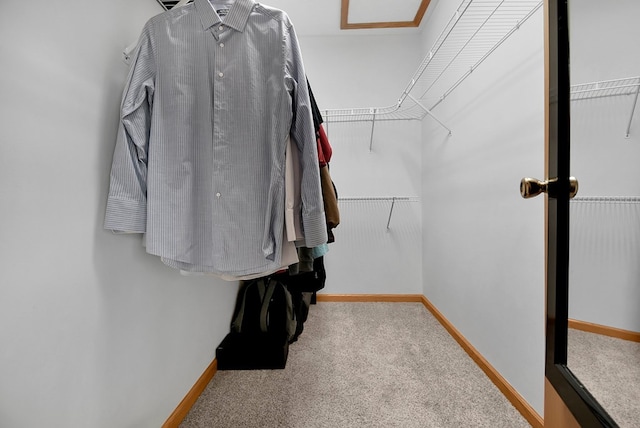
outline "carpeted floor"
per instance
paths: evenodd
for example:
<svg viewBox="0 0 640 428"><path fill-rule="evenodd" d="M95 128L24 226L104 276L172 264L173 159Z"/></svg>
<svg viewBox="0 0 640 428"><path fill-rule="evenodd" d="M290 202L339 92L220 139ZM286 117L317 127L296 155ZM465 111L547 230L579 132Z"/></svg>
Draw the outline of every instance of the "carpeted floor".
<svg viewBox="0 0 640 428"><path fill-rule="evenodd" d="M218 371L183 422L180 427L249 428L299 428L396 427L400 428L463 427L517 428L530 426L525 420L421 303L343 303L321 302L312 307L304 332L298 341L291 345L286 369L267 371Z"/></svg>
<svg viewBox="0 0 640 428"><path fill-rule="evenodd" d="M640 343L605 336L573 329L569 329L568 344L568 366L571 370L618 424L622 428L634 428L640 426Z"/></svg>

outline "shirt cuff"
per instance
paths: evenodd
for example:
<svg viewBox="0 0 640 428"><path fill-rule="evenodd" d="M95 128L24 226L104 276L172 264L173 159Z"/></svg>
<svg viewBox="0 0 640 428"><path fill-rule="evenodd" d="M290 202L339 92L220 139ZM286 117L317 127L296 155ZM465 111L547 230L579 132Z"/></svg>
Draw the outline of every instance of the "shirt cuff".
<svg viewBox="0 0 640 428"><path fill-rule="evenodd" d="M107 201L106 213L105 217L104 228L109 230L120 231L125 231L129 233L146 233L146 201L127 200L109 197Z"/></svg>
<svg viewBox="0 0 640 428"><path fill-rule="evenodd" d="M312 248L327 243L328 238L327 229L324 211L320 212L321 213L310 215L303 215L303 225L305 241L305 247Z"/></svg>

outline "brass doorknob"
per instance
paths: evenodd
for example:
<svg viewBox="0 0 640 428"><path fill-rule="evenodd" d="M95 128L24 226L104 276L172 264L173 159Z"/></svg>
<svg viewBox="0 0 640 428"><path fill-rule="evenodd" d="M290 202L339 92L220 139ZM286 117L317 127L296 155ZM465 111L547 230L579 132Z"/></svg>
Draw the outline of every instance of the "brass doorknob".
<svg viewBox="0 0 640 428"><path fill-rule="evenodd" d="M554 197L554 192L557 186L557 178L554 178L542 181L534 178L525 177L521 180L520 187L520 193L523 198L531 198L543 193L547 193ZM569 177L569 197L571 198L575 197L578 191L578 180L574 177Z"/></svg>

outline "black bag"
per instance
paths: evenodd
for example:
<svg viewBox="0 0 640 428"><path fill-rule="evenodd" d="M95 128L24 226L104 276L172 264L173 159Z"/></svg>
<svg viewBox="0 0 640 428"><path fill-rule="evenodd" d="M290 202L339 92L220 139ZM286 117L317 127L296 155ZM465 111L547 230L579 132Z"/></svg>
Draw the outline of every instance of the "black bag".
<svg viewBox="0 0 640 428"><path fill-rule="evenodd" d="M265 277L245 282L241 285L231 326L231 331L244 334L269 334L275 337L282 337L287 341L294 335L296 328L296 322L291 295L283 283L270 277Z"/></svg>
<svg viewBox="0 0 640 428"><path fill-rule="evenodd" d="M290 343L294 343L302 333L304 328L304 324L308 317L311 301L313 297L313 293L307 292L299 292L291 290L291 294L293 303L296 320L296 330L294 336L290 339Z"/></svg>
<svg viewBox="0 0 640 428"><path fill-rule="evenodd" d="M230 332L224 339L216 349L217 370L246 370L269 369L285 369L289 347L289 341L274 341L272 337L266 334L259 335L259 334L248 336L240 333Z"/></svg>
<svg viewBox="0 0 640 428"><path fill-rule="evenodd" d="M296 331L296 321L291 296L284 284L270 277L265 277L241 283L231 326L231 331L215 351L219 370L273 369L285 367L288 354L289 343Z"/></svg>
<svg viewBox="0 0 640 428"><path fill-rule="evenodd" d="M275 275L275 278L285 284L291 295L296 319L296 328L295 333L289 343L295 342L303 331L305 322L309 312L310 305L315 303L316 292L324 288L326 279L326 273L323 261L323 257L314 258L313 265L313 271L293 274L287 272Z"/></svg>

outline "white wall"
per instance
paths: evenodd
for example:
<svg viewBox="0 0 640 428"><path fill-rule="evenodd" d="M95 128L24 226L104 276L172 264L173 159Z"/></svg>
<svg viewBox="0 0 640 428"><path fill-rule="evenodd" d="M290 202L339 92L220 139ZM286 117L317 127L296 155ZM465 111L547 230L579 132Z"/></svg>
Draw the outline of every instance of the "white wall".
<svg viewBox="0 0 640 428"><path fill-rule="evenodd" d="M334 152L330 163L332 176L341 198L392 197L414 197L411 201L397 202L394 206L388 230L391 201L340 201L341 223L335 230L336 242L330 245L330 253L324 258L328 277L324 293L421 293L421 219L419 202L421 167L420 159L421 129L419 122L375 122L371 143L371 123L325 123ZM419 64L421 56L418 39L415 35L365 36L326 37L300 36L300 42L303 50L306 70L319 106L322 110L341 108L382 107L395 104Z"/></svg>
<svg viewBox="0 0 640 428"><path fill-rule="evenodd" d="M570 318L640 332L640 313L637 308L640 300L640 203L574 203L571 208L570 265ZM640 107L635 111L629 137L625 137L634 101L634 96L620 96L575 101L571 102L571 172L579 181L579 196L640 196ZM640 76L640 56L635 54L640 33L637 19L640 14L640 3L633 0L622 0L605 4L595 0L570 1L571 83L576 84Z"/></svg>
<svg viewBox="0 0 640 428"><path fill-rule="evenodd" d="M157 258L146 255L138 237L114 235L101 229L122 90L128 67L121 61L123 48L136 40L145 20L162 10L156 2L117 0L105 2L72 1L64 3L10 0L3 1L0 16L0 118L0 201L0 427L139 427L160 426L213 359L216 347L227 331L235 297L236 285L205 278L186 278L163 266Z"/></svg>
<svg viewBox="0 0 640 428"><path fill-rule="evenodd" d="M544 169L544 86L543 15L541 9L525 23L432 112L453 131L451 136L431 119L425 118L423 132L423 264L424 294L533 407L539 414L543 414L544 352L544 215L542 198L523 200L519 193L520 178L527 176L542 178ZM459 3L452 1L435 2L428 21L424 24L424 49L429 49Z"/></svg>

